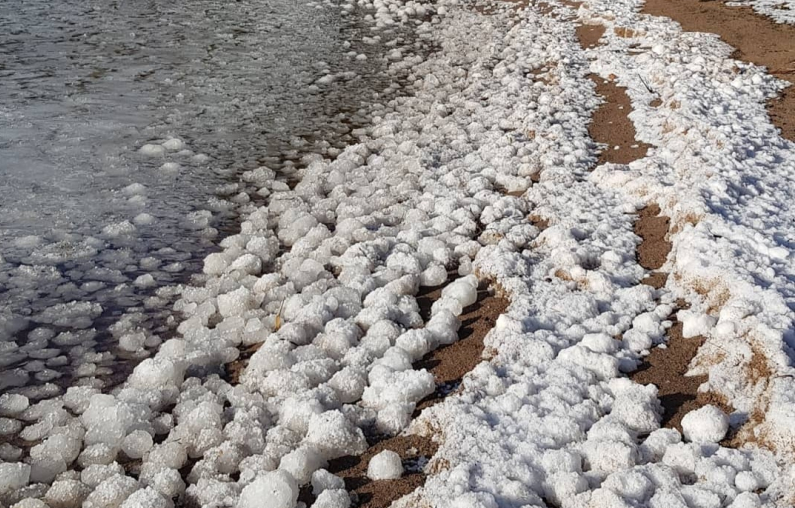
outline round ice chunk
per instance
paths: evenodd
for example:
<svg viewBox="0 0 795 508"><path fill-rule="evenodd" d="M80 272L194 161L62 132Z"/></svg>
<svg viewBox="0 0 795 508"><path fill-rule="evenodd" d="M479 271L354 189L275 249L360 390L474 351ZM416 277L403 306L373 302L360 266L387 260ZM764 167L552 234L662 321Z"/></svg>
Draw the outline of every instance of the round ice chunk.
<svg viewBox="0 0 795 508"><path fill-rule="evenodd" d="M334 390L342 403L349 404L354 402L360 399L366 386L366 376L363 369L359 370L351 367L346 367L332 376L328 383Z"/></svg>
<svg viewBox="0 0 795 508"><path fill-rule="evenodd" d="M228 317L242 314L251 308L252 304L250 292L246 287L242 287L225 294L219 295L217 299L218 303L218 310L223 317Z"/></svg>
<svg viewBox="0 0 795 508"><path fill-rule="evenodd" d="M256 274L260 272L262 265L262 260L258 256L248 253L242 255L232 262L230 269L233 270L238 270L248 274Z"/></svg>
<svg viewBox="0 0 795 508"><path fill-rule="evenodd" d="M179 442L173 441L171 442L165 442L153 448L148 457L148 462L160 465L160 466L175 469L179 469L183 467L188 459L185 447Z"/></svg>
<svg viewBox="0 0 795 508"><path fill-rule="evenodd" d="M367 477L373 480L379 480L396 479L400 478L403 473L403 468L401 459L399 455L393 451L389 450L385 450L371 458L368 466Z"/></svg>
<svg viewBox="0 0 795 508"><path fill-rule="evenodd" d="M423 286L438 286L444 283L447 279L447 271L444 266L433 264L423 271L420 276L420 284Z"/></svg>
<svg viewBox="0 0 795 508"><path fill-rule="evenodd" d="M734 483L736 488L744 492L752 492L760 487L760 483L757 478L752 471L739 471L735 477Z"/></svg>
<svg viewBox="0 0 795 508"><path fill-rule="evenodd" d="M15 504L11 505L11 508L52 508L42 501L38 499L30 497L26 497L20 501Z"/></svg>
<svg viewBox="0 0 795 508"><path fill-rule="evenodd" d="M144 288L151 287L156 285L156 281L151 274L144 274L139 276L134 280L133 284L137 287Z"/></svg>
<svg viewBox="0 0 795 508"><path fill-rule="evenodd" d="M62 480L55 481L45 495L45 499L48 505L52 508L76 508L80 506L90 492L90 487L77 480Z"/></svg>
<svg viewBox="0 0 795 508"><path fill-rule="evenodd" d="M718 318L688 310L682 310L677 313L677 317L683 325L682 335L686 338L690 338L702 335L706 336L716 323Z"/></svg>
<svg viewBox="0 0 795 508"><path fill-rule="evenodd" d="M461 315L463 311L463 307L460 301L452 297L445 298L443 297L433 303L431 310L433 316L441 312L448 312L455 316Z"/></svg>
<svg viewBox="0 0 795 508"><path fill-rule="evenodd" d="M139 490L133 493L125 500L121 506L121 508L170 508L174 504L169 500L164 498L161 494L151 487L147 487L147 488Z"/></svg>
<svg viewBox="0 0 795 508"><path fill-rule="evenodd" d="M349 508L351 503L350 497L346 490L342 489L335 489L333 490L326 490L317 496L315 503L312 506L312 508Z"/></svg>
<svg viewBox="0 0 795 508"><path fill-rule="evenodd" d="M395 345L408 353L411 361L413 362L420 359L431 350L431 342L433 337L430 331L423 329L413 329L407 331L396 339Z"/></svg>
<svg viewBox="0 0 795 508"><path fill-rule="evenodd" d="M310 447L302 447L289 453L282 458L279 469L289 472L299 484L305 484L310 480L314 472L326 464L318 452Z"/></svg>
<svg viewBox="0 0 795 508"><path fill-rule="evenodd" d="M172 498L184 494L186 486L178 470L170 468L164 468L154 474L148 484L166 498Z"/></svg>
<svg viewBox="0 0 795 508"><path fill-rule="evenodd" d="M357 455L363 452L367 447L367 443L361 430L353 425L340 411L334 410L314 415L310 419L305 442L312 445L328 460L348 455Z"/></svg>
<svg viewBox="0 0 795 508"><path fill-rule="evenodd" d="M426 325L425 329L431 333L437 345L450 344L458 340L458 331L461 325L460 320L452 313L443 309L433 315L429 322Z"/></svg>
<svg viewBox="0 0 795 508"><path fill-rule="evenodd" d="M391 435L395 435L399 433L409 425L411 421L411 412L413 409L413 404L407 404L393 403L388 405L384 408L378 411L375 422L377 430L384 434Z"/></svg>
<svg viewBox="0 0 795 508"><path fill-rule="evenodd" d="M122 449L127 456L132 459L138 459L143 457L145 453L151 449L153 445L153 441L152 437L148 432L141 430L136 430L125 437L122 443Z"/></svg>
<svg viewBox="0 0 795 508"><path fill-rule="evenodd" d="M169 386L181 386L184 376L185 366L177 362L170 360L162 356L163 348L156 358L149 358L143 361L136 367L131 375L128 379L129 386L143 390L159 389ZM179 343L172 343L173 347L177 347ZM94 402L92 397L91 402Z"/></svg>
<svg viewBox="0 0 795 508"><path fill-rule="evenodd" d="M123 351L134 352L143 349L146 339L146 335L142 332L134 332L122 335L119 339L119 346Z"/></svg>
<svg viewBox="0 0 795 508"><path fill-rule="evenodd" d="M335 475L324 469L319 469L312 474L311 482L313 489L313 494L316 496L325 490L330 490L343 489L346 487L343 479Z"/></svg>
<svg viewBox="0 0 795 508"><path fill-rule="evenodd" d="M22 429L23 425L21 421L13 419L0 417L0 435L6 436L16 434Z"/></svg>
<svg viewBox="0 0 795 508"><path fill-rule="evenodd" d="M31 469L29 465L21 463L0 463L0 495L24 487L29 481Z"/></svg>
<svg viewBox="0 0 795 508"><path fill-rule="evenodd" d="M124 471L121 465L115 462L108 465L92 464L84 468L80 475L81 482L92 488L96 487L103 482L108 479L115 476L123 475Z"/></svg>
<svg viewBox="0 0 795 508"><path fill-rule="evenodd" d="M16 416L29 407L29 401L27 397L23 395L9 393L0 394L0 416Z"/></svg>
<svg viewBox="0 0 795 508"><path fill-rule="evenodd" d="M717 443L725 437L729 427L729 422L728 418L723 411L716 407L711 405L707 405L697 410L692 411L684 416L681 422L685 439L692 442L699 443Z"/></svg>
<svg viewBox="0 0 795 508"><path fill-rule="evenodd" d="M452 283L443 289L441 294L442 298L452 298L458 301L464 308L475 303L477 300L477 279L473 276L467 276Z"/></svg>
<svg viewBox="0 0 795 508"><path fill-rule="evenodd" d="M131 494L137 490L139 485L137 481L130 477L118 474L105 480L97 486L95 490L87 497L82 506L84 508L118 508Z"/></svg>
<svg viewBox="0 0 795 508"><path fill-rule="evenodd" d="M125 403L119 403L112 395L100 394L92 395L89 407L81 416L81 420L87 431L84 442L88 445L103 443L113 446L120 445L126 434L127 429L135 417Z"/></svg>
<svg viewBox="0 0 795 508"><path fill-rule="evenodd" d="M161 172L168 173L178 173L181 167L179 163L175 162L165 162L159 168Z"/></svg>
<svg viewBox="0 0 795 508"><path fill-rule="evenodd" d="M229 265L229 261L223 253L211 253L204 260L203 272L208 275L219 275L224 273Z"/></svg>
<svg viewBox="0 0 795 508"><path fill-rule="evenodd" d="M239 500L237 504L237 508L261 508L263 504L266 499L268 508L295 508L299 492L298 486L295 480L289 473L280 470L264 474L256 479L242 490Z"/></svg>

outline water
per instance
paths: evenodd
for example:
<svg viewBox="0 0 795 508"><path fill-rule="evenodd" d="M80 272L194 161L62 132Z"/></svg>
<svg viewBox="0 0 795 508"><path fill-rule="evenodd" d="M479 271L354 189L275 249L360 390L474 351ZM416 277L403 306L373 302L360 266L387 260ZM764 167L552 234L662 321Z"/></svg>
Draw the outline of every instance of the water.
<svg viewBox="0 0 795 508"><path fill-rule="evenodd" d="M387 86L378 76L381 67L378 46L357 44L366 28L358 23L357 15L331 3L316 4L300 0L117 0L4 0L0 5L0 349L0 388L27 383L57 382L68 365L79 365L103 338L104 328L121 314L145 309L143 303L158 289L186 280L220 236L218 231L233 227L237 206L248 199L239 180L240 172L266 164L287 178L302 155L348 141L350 128L363 120L361 113L374 92ZM156 157L139 152L142 145L163 143L173 137L185 144ZM332 84L317 84L317 80L329 73L337 75ZM366 53L368 60L353 58Z"/></svg>

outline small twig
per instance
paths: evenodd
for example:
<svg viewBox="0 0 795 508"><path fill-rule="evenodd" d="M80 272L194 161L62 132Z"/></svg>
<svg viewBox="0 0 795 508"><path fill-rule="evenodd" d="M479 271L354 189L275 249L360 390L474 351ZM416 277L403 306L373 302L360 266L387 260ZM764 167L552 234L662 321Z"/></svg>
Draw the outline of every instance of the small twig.
<svg viewBox="0 0 795 508"><path fill-rule="evenodd" d="M636 75L641 82L647 90L650 93L654 95L658 95L657 94L646 82L640 75L641 74L636 73Z"/></svg>

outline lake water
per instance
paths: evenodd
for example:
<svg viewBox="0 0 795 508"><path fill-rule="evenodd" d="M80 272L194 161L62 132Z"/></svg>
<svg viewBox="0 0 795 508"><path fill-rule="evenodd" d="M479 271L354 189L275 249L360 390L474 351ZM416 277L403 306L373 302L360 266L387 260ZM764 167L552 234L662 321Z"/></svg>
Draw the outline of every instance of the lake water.
<svg viewBox="0 0 795 508"><path fill-rule="evenodd" d="M155 326L152 309L145 309L144 301L158 290L186 280L227 229L234 228L236 210L249 199L238 179L241 172L266 164L287 180L303 155L348 142L350 129L363 121L360 111L389 83L378 77L382 64L379 45L359 43L368 34L353 10L330 2L319 4L296 0L4 0L0 5L0 371L0 388L28 383L58 383L67 365L78 365L85 354L95 354L109 324L123 314L143 310L142 326Z"/></svg>

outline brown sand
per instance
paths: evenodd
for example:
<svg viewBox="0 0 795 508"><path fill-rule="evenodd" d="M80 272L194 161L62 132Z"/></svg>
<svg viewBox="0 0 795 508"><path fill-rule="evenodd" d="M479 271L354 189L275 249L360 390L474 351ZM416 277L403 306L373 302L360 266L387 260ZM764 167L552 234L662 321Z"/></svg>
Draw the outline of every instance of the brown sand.
<svg viewBox="0 0 795 508"><path fill-rule="evenodd" d="M655 270L663 266L671 249L671 243L666 240L670 223L670 218L660 215L660 207L656 204L652 204L638 211L639 219L635 222L634 231L642 240L637 249L637 255L639 264L646 269Z"/></svg>
<svg viewBox="0 0 795 508"><path fill-rule="evenodd" d="M592 139L599 143L603 143L607 145L599 156L597 164L610 163L626 164L646 156L649 145L635 139L636 132L633 123L627 116L632 111L630 99L622 88L593 74L589 78L596 84L596 93L603 97L605 101L594 113L588 130Z"/></svg>
<svg viewBox="0 0 795 508"><path fill-rule="evenodd" d="M576 26L576 34L581 46L585 49L593 48L599 45L599 41L606 29L604 25L598 24L586 24Z"/></svg>
<svg viewBox="0 0 795 508"><path fill-rule="evenodd" d="M699 386L707 380L707 376L685 376L691 361L705 340L702 336L686 339L682 335L682 325L676 318L676 311L683 307L683 301L669 317L674 323L667 333L666 348L654 348L644 360L639 369L629 375L630 379L641 384L655 384L658 388L658 397L664 410L662 423L664 427L681 429L681 419L687 412L700 406L697 399ZM664 264L672 246L666 239L669 230L670 218L661 215L659 206L653 203L640 210L633 230L642 240L637 249L638 262L643 267L650 270L658 269ZM641 282L658 288L664 286L668 275L663 272L654 272Z"/></svg>
<svg viewBox="0 0 795 508"><path fill-rule="evenodd" d="M242 350L238 359L226 364L225 368L226 370L226 378L230 384L235 385L239 384L240 377L248 364L251 357L262 346L261 342L247 347Z"/></svg>
<svg viewBox="0 0 795 508"><path fill-rule="evenodd" d="M677 307L668 318L674 324L667 332L666 348L654 348L644 360L639 369L629 375L630 379L641 384L655 384L658 389L658 397L664 410L662 425L668 428L675 428L681 432L681 421L684 415L707 404L713 404L730 413L732 409L723 398L713 393L697 391L701 384L708 380L708 376L685 376L691 361L705 341L704 337L699 336L687 339L682 336L683 325L676 319L676 312L686 307L685 301L677 301ZM671 249L671 243L666 240L670 224L669 218L660 214L660 207L656 204L651 204L638 212L639 218L635 225L635 232L642 240L637 249L638 263L646 269L658 269L663 265ZM652 272L642 283L658 288L663 287L669 274L662 272Z"/></svg>
<svg viewBox="0 0 795 508"><path fill-rule="evenodd" d="M594 141L607 145L598 158L597 165L608 162L620 164L626 164L646 156L649 145L636 140L636 132L633 124L628 115L632 110L630 100L623 88L618 87L612 81L607 81L596 75L592 74L588 76L596 84L596 93L606 101L594 112L588 130L591 137ZM576 34L581 46L585 49L596 47L605 31L604 25L586 25L576 26Z"/></svg>
<svg viewBox="0 0 795 508"><path fill-rule="evenodd" d="M549 226L549 220L537 215L533 214L528 216L528 220L537 228L541 231L546 230Z"/></svg>
<svg viewBox="0 0 795 508"><path fill-rule="evenodd" d="M671 0L647 0L643 12L651 15L668 17L680 23L685 31L709 32L717 34L727 43L737 49L734 57L744 61L767 67L770 73L782 80L795 84L795 26L779 24L764 16L755 13L751 7L728 7L723 1ZM791 85L778 97L768 102L768 109L772 122L781 129L783 137L795 142L795 91Z"/></svg>
<svg viewBox="0 0 795 508"><path fill-rule="evenodd" d="M483 339L493 327L497 319L509 305L509 301L502 297L490 294L484 284L478 291L478 301L470 307L466 308L460 318L462 325L458 332L459 340L451 345L440 348L432 352L415 364L416 369L425 368L433 374L437 385L437 391L419 403L416 411L420 411L439 402L446 396L457 389L464 375L470 371L481 362L484 348ZM426 320L429 318L430 305L440 296L441 290L437 289L418 298L421 309L421 313Z"/></svg>
<svg viewBox="0 0 795 508"><path fill-rule="evenodd" d="M353 505L362 508L387 508L396 500L412 492L425 483L425 475L422 471L425 462L436 453L437 446L431 439L417 436L402 436L401 435L375 442L362 456L348 456L330 462L328 470L344 479L348 491L357 497ZM390 450L399 454L403 460L405 472L400 479L371 481L366 475L369 462L372 457L385 450ZM301 500L306 502L314 500L309 488L304 488Z"/></svg>
<svg viewBox="0 0 795 508"><path fill-rule="evenodd" d="M706 339L700 336L686 339L682 336L682 326L673 315L674 325L668 330L667 349L654 348L644 361L640 368L628 376L634 381L641 384L655 384L658 389L658 397L664 409L662 425L668 428L675 428L681 432L681 419L686 413L703 405L697 399L699 386L707 380L707 376L685 376L690 362Z"/></svg>
<svg viewBox="0 0 795 508"><path fill-rule="evenodd" d="M641 281L641 284L647 285L655 289L660 289L665 287L668 278L668 274L664 272L655 271L651 273Z"/></svg>

